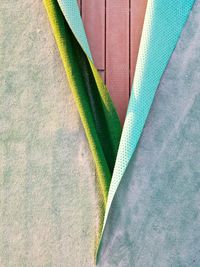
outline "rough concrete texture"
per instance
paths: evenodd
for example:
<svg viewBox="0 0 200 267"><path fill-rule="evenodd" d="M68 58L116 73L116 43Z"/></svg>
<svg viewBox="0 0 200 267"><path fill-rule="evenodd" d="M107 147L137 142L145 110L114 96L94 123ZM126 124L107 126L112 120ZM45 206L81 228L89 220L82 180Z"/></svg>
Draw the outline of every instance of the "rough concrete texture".
<svg viewBox="0 0 200 267"><path fill-rule="evenodd" d="M98 266L110 267L200 267L200 261L200 142L200 0L198 0L195 5L159 86L155 99L137 150L130 163L114 200L105 233Z"/></svg>
<svg viewBox="0 0 200 267"><path fill-rule="evenodd" d="M80 120L66 78L45 10L41 0L34 0L30 1L22 0L8 1L2 0L0 10L0 59L1 64L0 109L0 267L7 267L42 267L47 266L62 267L93 267L96 215L95 172L91 156Z"/></svg>

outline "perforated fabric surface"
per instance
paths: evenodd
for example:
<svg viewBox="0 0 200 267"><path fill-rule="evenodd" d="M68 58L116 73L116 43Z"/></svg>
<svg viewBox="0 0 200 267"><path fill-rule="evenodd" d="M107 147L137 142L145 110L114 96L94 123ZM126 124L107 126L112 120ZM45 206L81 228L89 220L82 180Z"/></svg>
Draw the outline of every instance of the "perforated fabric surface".
<svg viewBox="0 0 200 267"><path fill-rule="evenodd" d="M147 117L157 88L163 73L179 38L180 34L195 0L185 0L175 1L171 0L167 1L157 0L149 0L148 2L139 54L136 69L132 92L124 126L116 161L113 175L109 191L104 223L105 226L107 218L113 198L125 171L131 158L134 153L140 137ZM81 20L76 0L58 0L59 3L65 17L75 36L90 59L91 56Z"/></svg>
<svg viewBox="0 0 200 267"><path fill-rule="evenodd" d="M99 267L172 267L200 267L200 261L200 180L200 151L199 147L200 137L200 22L200 0L197 0L185 26L156 92L154 100L139 142L136 150L129 163L112 203L104 233L98 263Z"/></svg>
<svg viewBox="0 0 200 267"><path fill-rule="evenodd" d="M77 2L77 0L58 0L58 2L63 13L71 29L78 41L84 51L91 60L92 60L92 56L90 50L88 42L84 28Z"/></svg>
<svg viewBox="0 0 200 267"><path fill-rule="evenodd" d="M165 1L159 0L149 0L148 2L140 48L133 85L132 92L129 104L124 126L121 139L109 192L104 224L105 225L107 217L113 198L130 159L134 152L140 137L156 91L163 73L174 49L192 6L195 0L184 0L175 2L172 0Z"/></svg>

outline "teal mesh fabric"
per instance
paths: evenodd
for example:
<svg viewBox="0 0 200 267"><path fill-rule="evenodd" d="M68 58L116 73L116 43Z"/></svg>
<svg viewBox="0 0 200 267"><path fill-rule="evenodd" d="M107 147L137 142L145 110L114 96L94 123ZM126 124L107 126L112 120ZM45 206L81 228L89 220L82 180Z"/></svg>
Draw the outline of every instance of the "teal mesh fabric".
<svg viewBox="0 0 200 267"><path fill-rule="evenodd" d="M90 50L88 42L84 28L82 20L80 14L79 8L77 2L77 0L58 0L58 2L63 13L71 29L77 40L88 57L92 60L92 56Z"/></svg>
<svg viewBox="0 0 200 267"><path fill-rule="evenodd" d="M148 2L140 48L133 85L132 92L124 125L116 162L112 179L109 191L108 200L104 222L105 225L111 204L116 191L129 162L135 150L140 137L148 114L157 88L163 73L179 38L181 31L185 23L189 13L195 0L184 0L176 1L170 0L166 1L160 0L149 0Z"/></svg>
<svg viewBox="0 0 200 267"><path fill-rule="evenodd" d="M136 150L129 163L111 206L105 229L99 254L98 267L200 267L200 261L200 180L200 151L199 147L200 139L200 24L200 0L197 0L182 32L181 36L166 68L156 92L152 106Z"/></svg>
<svg viewBox="0 0 200 267"><path fill-rule="evenodd" d="M147 8L141 42L132 91L124 126L120 143L113 175L108 195L108 199L104 221L104 226L105 226L113 198L125 171L138 143L140 137L158 86L163 73L166 67L177 42L183 27L195 0L181 0L177 1L171 0L166 1L160 0L148 0ZM60 0L58 1L65 16L75 36L88 56L91 58L89 47L77 5L76 0Z"/></svg>

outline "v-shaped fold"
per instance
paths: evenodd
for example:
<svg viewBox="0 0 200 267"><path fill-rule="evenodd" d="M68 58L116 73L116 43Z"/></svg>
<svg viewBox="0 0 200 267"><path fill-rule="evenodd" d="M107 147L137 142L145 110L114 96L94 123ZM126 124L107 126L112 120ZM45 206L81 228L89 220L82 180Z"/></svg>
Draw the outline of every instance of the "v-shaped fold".
<svg viewBox="0 0 200 267"><path fill-rule="evenodd" d="M122 134L119 119L106 87L103 83L94 65L77 3L77 0L44 0L45 4L57 43L68 78L70 86L74 95L96 165L99 182L100 193L102 197L102 220L103 218L104 208L106 203L106 208L103 225L99 226L102 228L101 236L103 235L112 202L118 187L130 160L134 153L141 135L146 120L152 104L155 93L168 62L179 38L180 34L195 0L182 0L178 1L170 0L166 1L160 0L148 0L140 47L132 89L131 95Z"/></svg>
<svg viewBox="0 0 200 267"><path fill-rule="evenodd" d="M99 235L102 227L103 220L109 187L116 157L121 134L121 127L119 119L106 88L89 56L84 51L80 45L68 24L63 14L57 1L53 0L44 0L44 2L61 56L68 79L70 87L72 91L86 134L94 160L96 166L98 181L100 213L100 218ZM87 46L87 41L85 41L85 45Z"/></svg>

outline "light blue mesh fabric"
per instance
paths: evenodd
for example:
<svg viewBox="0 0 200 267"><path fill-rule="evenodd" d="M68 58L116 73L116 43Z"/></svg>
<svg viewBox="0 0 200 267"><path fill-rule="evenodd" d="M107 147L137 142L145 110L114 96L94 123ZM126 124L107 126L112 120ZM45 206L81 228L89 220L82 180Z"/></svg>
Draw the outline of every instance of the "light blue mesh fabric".
<svg viewBox="0 0 200 267"><path fill-rule="evenodd" d="M84 28L82 20L80 14L79 8L77 2L77 0L57 0L64 15L71 29L78 41L84 51L91 60L92 60L92 56L90 50L88 42Z"/></svg>
<svg viewBox="0 0 200 267"><path fill-rule="evenodd" d="M105 229L99 254L98 267L106 267L177 267L200 267L200 261L200 173L200 85L200 0L197 0L184 28L176 47L165 70L159 85L140 139L136 150L129 163L111 206Z"/></svg>
<svg viewBox="0 0 200 267"><path fill-rule="evenodd" d="M129 162L135 150L140 137L148 114L157 88L164 70L176 45L182 29L185 23L189 13L195 0L182 0L178 1L170 0L166 1L160 0L149 0L148 2L140 48L133 85L132 92L129 104L122 135L116 162L112 179L109 191L108 200L105 217L104 224L105 225L111 204L116 191Z"/></svg>
<svg viewBox="0 0 200 267"><path fill-rule="evenodd" d="M104 223L105 226L113 198L125 171L130 160L136 148L152 103L156 91L163 73L177 42L183 27L187 19L189 13L195 0L181 0L177 1L171 0L166 1L160 0L148 0L147 8L138 58L131 96L126 117L120 144L109 193ZM89 47L81 18L79 12L76 0L58 0L64 15L77 39L88 56L91 58Z"/></svg>

